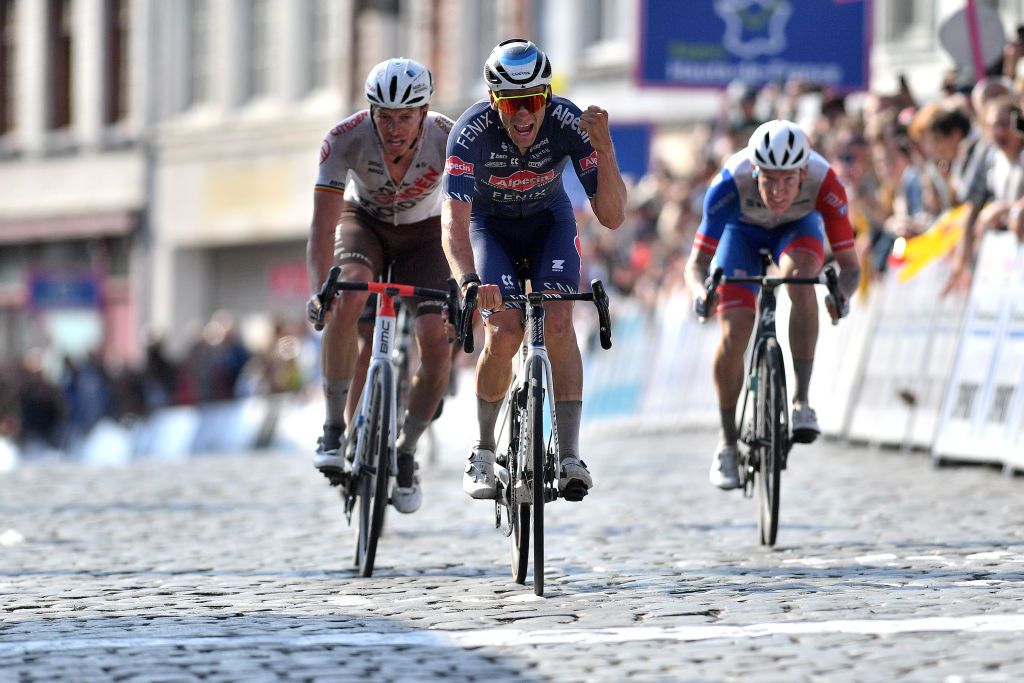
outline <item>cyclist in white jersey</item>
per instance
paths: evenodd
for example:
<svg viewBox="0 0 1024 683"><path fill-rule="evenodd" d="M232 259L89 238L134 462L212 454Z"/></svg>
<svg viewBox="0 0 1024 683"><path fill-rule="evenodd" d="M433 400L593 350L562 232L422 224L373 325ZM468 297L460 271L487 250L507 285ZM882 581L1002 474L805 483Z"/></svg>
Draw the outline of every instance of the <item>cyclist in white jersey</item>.
<svg viewBox="0 0 1024 683"><path fill-rule="evenodd" d="M315 293L333 265L341 265L343 280L373 281L390 261L392 282L445 290L449 270L440 239L440 183L445 161L445 147L453 121L427 108L434 90L431 72L413 59L389 59L373 67L365 83L365 94L370 106L340 122L329 131L322 145L307 256L310 286ZM438 302L406 301L416 309L415 330L421 361L412 382L408 409L397 443L399 469L390 499L398 511L408 513L419 509L422 499L414 456L417 442L433 416L449 381L450 349ZM313 463L335 485L349 466L344 456L347 399L356 369L359 342L358 321L368 299L367 292L343 292L326 316L322 352L326 418ZM320 304L314 293L306 307L311 322L319 316Z"/></svg>

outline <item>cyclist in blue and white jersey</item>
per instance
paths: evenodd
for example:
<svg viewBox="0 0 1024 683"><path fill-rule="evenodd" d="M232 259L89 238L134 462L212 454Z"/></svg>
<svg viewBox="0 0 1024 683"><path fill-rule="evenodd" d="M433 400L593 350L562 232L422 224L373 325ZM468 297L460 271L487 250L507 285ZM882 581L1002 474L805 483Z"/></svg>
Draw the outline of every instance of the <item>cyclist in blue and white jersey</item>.
<svg viewBox="0 0 1024 683"><path fill-rule="evenodd" d="M427 109L434 90L431 72L414 60L400 58L383 61L370 70L364 92L370 106L343 120L329 131L322 145L307 252L309 282L314 294L307 303L307 316L315 323L321 308L316 293L333 264L341 265L341 280L371 281L381 274L385 261L391 261L393 282L445 290L450 272L440 244L440 187L447 138L453 124L450 119ZM434 415L449 381L450 351L439 304L429 301L408 301L415 314L415 331L421 360L410 389L408 410L396 443L398 471L390 502L402 513L418 510L422 497L414 456L418 440ZM369 295L365 292L344 292L327 314L322 350L326 419L313 464L336 485L349 466L344 456L347 398L356 370L359 337L357 324Z"/></svg>
<svg viewBox="0 0 1024 683"><path fill-rule="evenodd" d="M560 179L570 161L590 200L595 215L602 224L614 230L623 223L626 189L618 168L605 110L592 105L585 111L551 91L551 65L546 55L532 42L516 38L496 45L483 67L489 96L470 107L457 121L449 137L443 185L442 222L443 246L453 273L463 287L479 282L478 301L485 318L485 343L476 371L479 437L472 448L463 481L464 490L475 499L495 498L495 426L502 399L512 379L511 362L523 338L523 311L504 309L501 296L520 293L516 262L526 259L534 291L577 292L581 275L579 236L571 204ZM579 455L578 439L582 404L582 361L572 322L572 302L556 302L547 307L546 332L553 371L559 450L562 464L558 487L592 487L592 478Z"/></svg>
<svg viewBox="0 0 1024 683"><path fill-rule="evenodd" d="M697 313L705 318L715 312L717 303L706 301L705 283L714 260L728 276L755 276L761 274L760 248L769 248L784 277L817 277L825 260L824 240L827 236L838 266L841 301L829 305L833 319L844 316L860 278L845 190L837 175L825 159L812 150L803 131L791 121L775 120L758 126L746 147L729 158L705 194L704 212L685 271ZM755 322L757 285L725 284L720 289L717 311L720 315L721 340L714 357L714 377L721 414L721 439L712 461L708 479L722 489L738 488L736 407L744 382L744 353ZM808 392L818 331L818 305L813 285L786 285L792 304L789 332L796 382L791 423L793 442L812 443L820 432L814 410L808 404Z"/></svg>

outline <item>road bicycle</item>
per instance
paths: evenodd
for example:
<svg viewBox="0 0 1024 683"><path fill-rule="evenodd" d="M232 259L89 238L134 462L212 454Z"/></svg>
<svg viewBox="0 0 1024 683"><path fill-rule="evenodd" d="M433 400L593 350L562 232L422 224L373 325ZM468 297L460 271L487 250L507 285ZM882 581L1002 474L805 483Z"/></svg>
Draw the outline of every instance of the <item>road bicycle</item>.
<svg viewBox="0 0 1024 683"><path fill-rule="evenodd" d="M397 454L395 446L398 416L399 372L393 352L400 329L397 324L395 297L417 297L445 302L450 316L459 312L457 284L450 279L448 291L386 282L339 281L341 267L335 266L330 271L318 294L321 305L321 319L341 291L368 291L378 296L369 364L358 407L347 432L346 457L351 467L340 479L345 515L350 526L355 511L357 520L355 562L361 576L368 577L372 575L378 541L383 529L391 481L397 474ZM318 330L323 328L322 322L315 325Z"/></svg>
<svg viewBox="0 0 1024 683"><path fill-rule="evenodd" d="M749 362L740 418L739 481L745 497L751 498L756 487L758 496L758 532L761 545L774 546L777 537L780 503L782 470L786 469L788 455L793 443L790 427L788 396L784 362L781 347L776 335L776 288L785 284L825 285L829 292L827 301L830 309L839 311L836 302L840 301L836 271L830 264L816 277L742 276L725 276L721 268L716 269L707 284L705 302L710 302L720 284L738 284L751 283L760 285L756 334ZM762 273L767 273L772 262L770 252L762 249L760 253L762 262ZM839 321L833 317L833 325Z"/></svg>
<svg viewBox="0 0 1024 683"><path fill-rule="evenodd" d="M504 467L509 477L498 480L495 502L495 526L511 539L511 563L513 579L520 584L525 584L529 565L531 534L533 543L533 593L542 597L544 590L544 506L560 497L573 501L580 501L587 493L587 488L577 481L559 492L558 482L561 465L558 445L552 370L545 343L545 301L593 301L598 313L600 342L603 349L611 349L611 329L608 299L601 280L592 280L590 293L531 292L504 296L503 303L525 307L525 331L513 379L501 409L498 433L508 435L505 449L499 448L496 463ZM466 353L473 351L472 317L476 306L476 284L467 287L460 336Z"/></svg>

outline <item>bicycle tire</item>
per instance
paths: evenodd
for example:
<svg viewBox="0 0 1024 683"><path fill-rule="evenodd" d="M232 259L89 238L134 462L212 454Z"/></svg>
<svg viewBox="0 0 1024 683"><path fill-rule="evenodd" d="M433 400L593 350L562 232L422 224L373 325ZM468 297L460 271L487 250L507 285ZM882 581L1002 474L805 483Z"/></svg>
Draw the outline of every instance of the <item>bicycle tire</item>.
<svg viewBox="0 0 1024 683"><path fill-rule="evenodd" d="M369 529L372 506L372 480L368 473L360 473L357 477L353 485L351 494L356 498L355 507L357 519L357 532L355 548L354 564L358 569L362 565L366 552L366 544L369 537Z"/></svg>
<svg viewBox="0 0 1024 683"><path fill-rule="evenodd" d="M513 580L519 584L525 584L529 565L530 504L519 501L516 491L516 485L522 473L522 459L520 455L520 444L523 438L522 428L529 423L525 418L525 405L520 399L520 390L518 389L510 395L509 420L509 440L507 464L510 475L509 489L507 496L512 527L511 540L511 564Z"/></svg>
<svg viewBox="0 0 1024 683"><path fill-rule="evenodd" d="M529 367L530 388L527 400L527 414L532 435L529 456L532 461L532 520L534 593L538 596L544 596L544 510L546 494L546 475L545 460L547 439L544 438L544 390L546 375L544 366L539 358L534 358Z"/></svg>
<svg viewBox="0 0 1024 683"><path fill-rule="evenodd" d="M786 410L786 392L784 378L784 366L780 347L776 339L767 339L758 362L758 412L759 476L757 480L759 516L758 527L761 545L774 546L777 538L781 491L781 473L785 449L787 423Z"/></svg>
<svg viewBox="0 0 1024 683"><path fill-rule="evenodd" d="M388 492L389 472L391 460L391 435L392 375L390 366L382 365L373 380L367 418L367 427L366 436L369 440L369 461L375 464L375 472L366 476L368 484L364 493L372 491L369 522L366 528L367 533L363 547L365 551L359 564L359 572L361 577L370 577L373 571L378 542L383 529L386 511L389 500Z"/></svg>

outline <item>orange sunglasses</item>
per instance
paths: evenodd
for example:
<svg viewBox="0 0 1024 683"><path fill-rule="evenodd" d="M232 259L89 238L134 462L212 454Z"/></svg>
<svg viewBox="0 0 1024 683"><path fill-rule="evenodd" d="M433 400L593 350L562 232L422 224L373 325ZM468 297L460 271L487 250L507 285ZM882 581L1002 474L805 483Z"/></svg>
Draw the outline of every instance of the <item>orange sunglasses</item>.
<svg viewBox="0 0 1024 683"><path fill-rule="evenodd" d="M499 97L491 93L491 98L498 110L507 114L513 117L520 109L525 107L528 113L532 114L545 107L551 90L546 89L540 93L520 95L515 95Z"/></svg>

